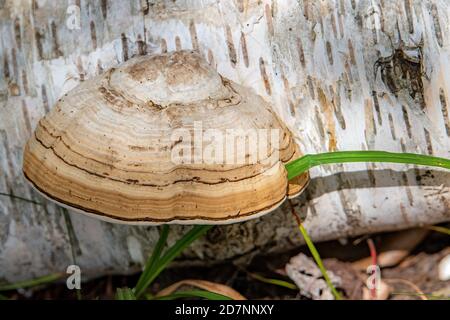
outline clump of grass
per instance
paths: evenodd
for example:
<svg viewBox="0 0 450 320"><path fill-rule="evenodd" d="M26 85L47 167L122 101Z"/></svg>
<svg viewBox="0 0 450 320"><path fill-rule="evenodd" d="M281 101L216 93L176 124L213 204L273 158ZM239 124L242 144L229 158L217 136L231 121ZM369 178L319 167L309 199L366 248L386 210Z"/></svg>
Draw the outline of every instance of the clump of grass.
<svg viewBox="0 0 450 320"><path fill-rule="evenodd" d="M199 225L195 226L180 239L161 256L164 247L169 233L169 225L164 225L162 229L160 237L150 257L147 262L143 272L140 277L133 291L136 297L139 298L147 289L152 282L167 266L174 259L187 247L194 241L204 235L212 227L211 225L205 226Z"/></svg>
<svg viewBox="0 0 450 320"><path fill-rule="evenodd" d="M29 288L51 283L61 279L62 275L61 273L57 273L53 274L47 275L30 280L22 281L10 284L8 284L0 285L0 291L6 291Z"/></svg>

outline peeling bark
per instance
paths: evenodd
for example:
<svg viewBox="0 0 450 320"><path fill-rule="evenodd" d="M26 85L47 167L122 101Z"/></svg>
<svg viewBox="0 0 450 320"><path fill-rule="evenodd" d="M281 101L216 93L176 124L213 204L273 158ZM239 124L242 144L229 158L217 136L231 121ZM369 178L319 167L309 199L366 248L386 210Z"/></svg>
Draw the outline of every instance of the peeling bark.
<svg viewBox="0 0 450 320"><path fill-rule="evenodd" d="M115 273L127 273L137 271L158 237L158 228L113 225L68 212L44 200L27 186L21 174L22 148L37 122L61 96L79 83L135 55L186 49L197 50L224 76L253 89L271 103L292 130L303 153L314 153L333 150L370 149L426 153L450 158L449 106L450 102L450 38L449 33L450 5L446 0L371 1L367 0L313 1L307 0L223 1L71 1L65 2L44 0L20 1L0 0L0 191L31 199L37 204L0 196L0 279L12 281L65 270L68 264L77 263L87 276ZM313 180L305 193L294 201L297 210L308 217L305 224L313 239L317 241L450 220L450 173L395 165L373 164L350 164L311 170ZM288 208L284 206L273 214L245 223L215 228L186 252L185 257L212 261L295 247L302 242ZM170 243L187 227L175 227Z"/></svg>

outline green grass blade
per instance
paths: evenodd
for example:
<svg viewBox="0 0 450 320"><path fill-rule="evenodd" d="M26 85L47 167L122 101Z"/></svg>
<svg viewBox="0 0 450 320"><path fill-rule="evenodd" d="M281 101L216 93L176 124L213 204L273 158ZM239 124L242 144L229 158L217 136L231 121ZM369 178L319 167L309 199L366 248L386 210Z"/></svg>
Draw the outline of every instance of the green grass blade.
<svg viewBox="0 0 450 320"><path fill-rule="evenodd" d="M308 234L306 230L300 222L299 227L299 229L303 236L308 247L310 251L326 282L336 300L341 300L342 298L340 294L336 289L332 283L324 266L320 256L318 252Z"/></svg>
<svg viewBox="0 0 450 320"><path fill-rule="evenodd" d="M156 264L166 243L167 238L169 233L169 226L165 224L162 228L160 236L158 241L152 253L145 266L144 270L141 275L134 289L137 297L139 297L148 286L149 284L147 280L151 278L156 266Z"/></svg>
<svg viewBox="0 0 450 320"><path fill-rule="evenodd" d="M27 288L50 283L55 281L61 278L63 274L57 273L56 274L52 274L40 277L30 280L22 281L11 284L0 285L0 291L5 291L14 290L22 288Z"/></svg>
<svg viewBox="0 0 450 320"><path fill-rule="evenodd" d="M194 298L192 297L202 298L210 300L233 300L230 297L212 292L204 290L187 290L185 291L181 291L174 293L170 295L158 297L154 298L154 300L173 300L181 298Z"/></svg>
<svg viewBox="0 0 450 320"><path fill-rule="evenodd" d="M439 226L426 226L428 227L424 227L426 228L430 230L431 230L445 234L450 235L450 229L448 228L443 227Z"/></svg>
<svg viewBox="0 0 450 320"><path fill-rule="evenodd" d="M139 297L148 287L152 282L167 266L170 262L174 259L187 247L194 241L206 233L209 229L213 227L212 225L204 226L196 225L180 239L170 248L166 252L161 258L157 260L145 279L145 280L138 289L134 291L136 296Z"/></svg>
<svg viewBox="0 0 450 320"><path fill-rule="evenodd" d="M288 179L291 179L312 168L319 165L358 162L374 162L395 163L421 165L445 168L446 169L450 169L450 161L449 159L417 154L405 153L394 153L382 151L340 151L336 152L332 152L316 154L308 154L287 164L286 168L288 172Z"/></svg>
<svg viewBox="0 0 450 320"><path fill-rule="evenodd" d="M116 295L116 300L136 300L136 298L133 292L133 290L127 287L123 287L125 288L117 288Z"/></svg>
<svg viewBox="0 0 450 320"><path fill-rule="evenodd" d="M42 203L29 199L23 197L17 196L13 194L8 193L0 192L0 196L3 196L8 197L12 199L22 200L23 201L35 204L40 206L44 205Z"/></svg>
<svg viewBox="0 0 450 320"><path fill-rule="evenodd" d="M294 290L298 290L298 287L294 284L290 282L278 279L275 279L267 278L257 274L248 272L248 275L253 278L259 281L266 283L283 287Z"/></svg>

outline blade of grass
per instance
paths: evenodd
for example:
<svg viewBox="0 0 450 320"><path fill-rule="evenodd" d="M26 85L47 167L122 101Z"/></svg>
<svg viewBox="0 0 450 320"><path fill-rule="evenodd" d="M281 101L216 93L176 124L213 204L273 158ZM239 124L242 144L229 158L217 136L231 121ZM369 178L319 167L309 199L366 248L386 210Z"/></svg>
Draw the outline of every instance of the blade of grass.
<svg viewBox="0 0 450 320"><path fill-rule="evenodd" d="M61 278L63 274L57 273L56 274L52 274L40 277L30 280L22 281L11 284L0 285L0 291L5 291L14 290L22 288L27 288L50 283L55 281Z"/></svg>
<svg viewBox="0 0 450 320"><path fill-rule="evenodd" d="M186 291L181 291L174 293L170 295L158 297L154 298L154 300L173 300L181 298L190 298L195 297L202 298L210 300L232 300L231 298L224 295L219 294L204 290L184 290Z"/></svg>
<svg viewBox="0 0 450 320"><path fill-rule="evenodd" d="M332 292L336 300L342 300L342 298L340 294L336 289L332 283L324 266L320 256L318 252L308 234L302 223L299 223L298 227L303 236L308 247L310 251L326 282L328 286Z"/></svg>
<svg viewBox="0 0 450 320"><path fill-rule="evenodd" d="M430 230L431 230L445 234L450 235L450 229L448 228L443 227L439 226L426 226L428 227L424 227L426 228Z"/></svg>
<svg viewBox="0 0 450 320"><path fill-rule="evenodd" d="M166 243L167 238L169 233L169 225L163 225L160 236L158 241L150 257L147 261L144 270L141 275L134 289L138 297L145 288L149 278L151 278L152 275L156 266L156 263L160 257L162 251Z"/></svg>
<svg viewBox="0 0 450 320"><path fill-rule="evenodd" d="M152 282L167 266L170 262L174 259L187 247L194 241L206 233L209 229L213 227L212 225L203 226L201 225L196 225L189 231L171 247L166 251L164 255L157 260L150 271L143 270L148 273L145 279L141 284L139 288L134 290L135 296L140 297L145 291Z"/></svg>
<svg viewBox="0 0 450 320"><path fill-rule="evenodd" d="M339 151L337 152L331 152L316 154L308 154L287 164L286 168L288 172L288 179L291 179L297 176L315 166L326 164L348 163L355 162L380 162L391 163L412 164L438 167L450 169L450 160L448 159L425 155L406 153L394 153L382 151Z"/></svg>
<svg viewBox="0 0 450 320"><path fill-rule="evenodd" d="M14 199L16 199L31 203L42 206L43 204L33 200L22 197L7 193L1 192L0 191L0 196L3 196L8 197Z"/></svg>
<svg viewBox="0 0 450 320"><path fill-rule="evenodd" d="M266 283L283 287L294 290L298 290L298 287L294 284L290 282L278 279L273 279L264 277L255 273L252 273L247 271L247 274L251 277L259 281Z"/></svg>
<svg viewBox="0 0 450 320"><path fill-rule="evenodd" d="M133 290L127 287L123 287L125 288L117 288L116 295L116 300L136 300L136 298L133 292Z"/></svg>

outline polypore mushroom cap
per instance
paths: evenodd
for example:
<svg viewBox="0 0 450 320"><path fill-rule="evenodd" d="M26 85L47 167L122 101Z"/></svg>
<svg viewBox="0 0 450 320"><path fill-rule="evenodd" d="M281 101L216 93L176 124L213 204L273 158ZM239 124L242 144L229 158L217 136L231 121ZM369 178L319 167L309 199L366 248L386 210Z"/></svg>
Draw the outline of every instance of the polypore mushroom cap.
<svg viewBox="0 0 450 320"><path fill-rule="evenodd" d="M24 175L37 190L55 202L101 219L120 223L141 224L184 223L218 224L242 221L259 216L278 207L286 197L300 194L309 179L307 173L288 183L284 163L301 156L290 132L265 101L250 90L223 78L196 53L182 51L168 54L136 57L92 79L85 81L65 95L46 116L39 121L37 128L25 147L23 166ZM232 154L227 133L247 132L242 143L238 136L234 156L239 156L239 150L244 153L244 162L226 157ZM215 142L221 137L227 141L222 147ZM269 132L279 132L274 142ZM253 131L257 133L257 143L251 139ZM261 152L263 144L267 153Z"/></svg>

